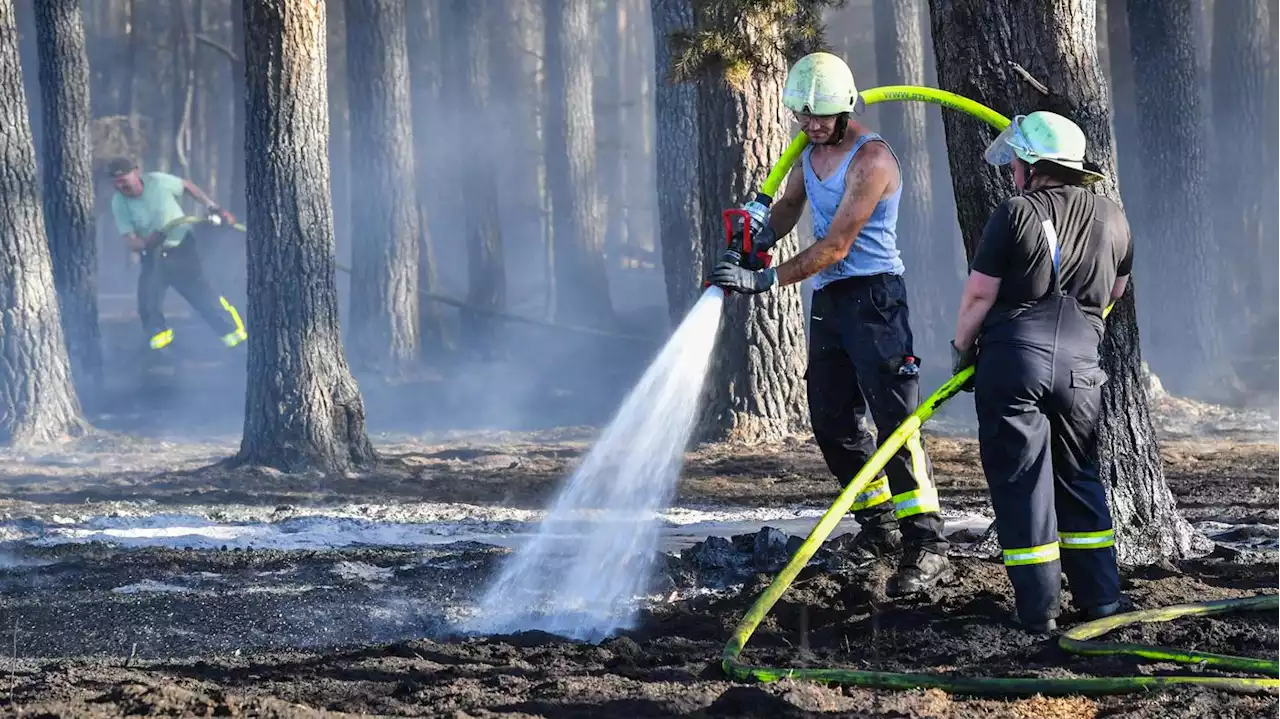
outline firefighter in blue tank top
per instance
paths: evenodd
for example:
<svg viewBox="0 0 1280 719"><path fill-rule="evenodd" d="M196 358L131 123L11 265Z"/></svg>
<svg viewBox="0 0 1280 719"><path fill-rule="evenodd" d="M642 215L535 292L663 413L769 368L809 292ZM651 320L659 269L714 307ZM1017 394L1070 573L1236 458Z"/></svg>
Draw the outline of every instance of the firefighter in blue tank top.
<svg viewBox="0 0 1280 719"><path fill-rule="evenodd" d="M764 251L793 229L807 201L813 218L816 243L775 268L754 271L725 261L715 267L710 282L730 291L753 294L813 278L807 386L812 428L827 465L841 486L848 483L874 452L877 443L862 422L869 411L880 437L887 437L919 404L918 367L909 320L903 263L897 250L896 226L902 183L897 158L885 140L852 118L864 108L850 69L840 58L824 52L802 57L788 73L783 101L812 143L802 154L803 172L791 174L753 246ZM901 555L885 591L895 597L917 593L953 578L929 456L917 432L856 499L853 510L861 528L851 548L866 566L882 556Z"/></svg>

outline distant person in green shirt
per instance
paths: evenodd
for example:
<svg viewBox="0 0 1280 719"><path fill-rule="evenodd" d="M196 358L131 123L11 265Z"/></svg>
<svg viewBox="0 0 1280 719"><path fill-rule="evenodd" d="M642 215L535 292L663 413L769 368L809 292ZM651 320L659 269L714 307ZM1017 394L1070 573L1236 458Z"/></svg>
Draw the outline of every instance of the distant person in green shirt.
<svg viewBox="0 0 1280 719"><path fill-rule="evenodd" d="M229 225L235 223L235 218L216 204L194 184L171 174L160 172L141 172L132 159L121 157L109 161L107 169L116 190L111 203L112 213L118 230L126 246L142 254L142 266L138 289L138 311L151 348L159 350L167 346L173 341L173 329L167 325L162 309L164 296L169 287L173 287L218 334L227 347L234 347L248 338L238 312L225 297L218 295L205 277L193 239L193 223L181 221L186 215L180 203L184 196L189 194Z"/></svg>

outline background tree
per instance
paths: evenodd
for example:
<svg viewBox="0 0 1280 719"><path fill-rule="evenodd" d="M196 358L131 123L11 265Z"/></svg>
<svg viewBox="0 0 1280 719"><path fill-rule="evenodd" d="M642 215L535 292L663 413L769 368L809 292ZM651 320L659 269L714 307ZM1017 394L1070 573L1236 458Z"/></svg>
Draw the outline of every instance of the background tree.
<svg viewBox="0 0 1280 719"><path fill-rule="evenodd" d="M900 164L903 188L897 224L898 246L908 273L909 302L916 353L922 357L941 358L947 357L950 325L954 318L954 299L959 290L952 258L950 236L934 228L935 212L927 132L929 107L925 103L895 102L879 106L879 131L894 149ZM873 5L876 31L876 76L878 85L925 85L921 0L876 0Z"/></svg>
<svg viewBox="0 0 1280 719"><path fill-rule="evenodd" d="M332 209L330 203L324 5L296 0L244 0L247 33L243 50L249 70L246 82L248 223L248 321L252 338L248 346L248 378L244 432L240 451L232 463L270 466L288 472L315 470L337 473L373 464L377 458L366 434L363 400L346 362L339 325Z"/></svg>
<svg viewBox="0 0 1280 719"><path fill-rule="evenodd" d="M702 283L709 269L704 263L703 211L698 183L699 171L697 88L692 84L676 82L672 74L673 66L672 35L677 32L688 32L694 28L692 0L652 0L652 22L654 42L656 141L655 146L656 173L662 182L661 191L657 193L659 233L669 314L673 323L677 325L702 293Z"/></svg>
<svg viewBox="0 0 1280 719"><path fill-rule="evenodd" d="M551 199L555 278L555 318L562 323L604 327L614 318L604 260L604 231L597 205L592 61L593 51L590 0L545 0L545 53L547 113L545 128L547 173Z"/></svg>
<svg viewBox="0 0 1280 719"><path fill-rule="evenodd" d="M449 132L439 119L442 102L441 87L444 68L441 46L441 24L443 20L440 3L416 3L407 10L406 37L411 79L410 88L414 142L414 165L417 211L419 215L418 268L418 283L420 292L433 293L439 292L432 229L432 196L444 181L443 169L435 165L431 150L436 144L430 139ZM437 303L422 299L419 308L419 331L424 355L437 355L448 346L442 314Z"/></svg>
<svg viewBox="0 0 1280 719"><path fill-rule="evenodd" d="M1098 186L1099 193L1120 202L1105 80L1096 57L1095 7L1092 0L929 0L940 87L978 101L1007 116L1047 109L1072 118L1086 132L1091 158L1110 179ZM1098 441L1100 468L1116 527L1118 556L1124 564L1146 564L1192 553L1198 537L1179 513L1165 479L1140 368L1141 358L1132 282L1109 317L1102 346L1102 365L1110 379L1104 389ZM1010 171L986 164L982 152L995 135L993 129L962 113L950 112L944 115L954 189L967 251L970 257L992 210L1014 192ZM1028 77L1045 87L1042 92ZM1134 256L1144 252L1140 243Z"/></svg>
<svg viewBox="0 0 1280 719"><path fill-rule="evenodd" d="M504 160L497 154L488 152L503 129L498 121L502 105L490 106L490 73L488 49L488 5L470 0L452 0L451 20L456 31L449 45L449 64L456 86L451 92L460 122L465 124L467 134L476 140L463 144L475 152L458 149L462 154L455 154L453 167L461 180L457 206L449 209L464 215L468 274L467 304L480 310L504 310L507 303L506 271L499 216L497 168ZM488 314L464 309L461 316L464 342L470 350L488 357L497 350L500 327Z"/></svg>
<svg viewBox="0 0 1280 719"><path fill-rule="evenodd" d="M764 4L750 0L720 0L694 3L694 32L680 35L680 59L676 62L682 78L698 78L699 188L705 209L736 207L751 199L791 139L781 97L789 63L818 41L817 4L781 0ZM728 296L699 432L703 438L753 443L783 438L808 425L803 375L807 357L803 314L798 284L753 296ZM705 232L703 255L712 264L723 254L725 240L718 224ZM777 264L798 251L798 239L790 233L772 251Z"/></svg>
<svg viewBox="0 0 1280 719"><path fill-rule="evenodd" d="M100 388L102 380L102 352L98 321L97 266L93 204L94 199L90 139L90 76L79 0L50 0L34 5L39 45L39 72L45 128L44 139L43 208L62 325L74 378L81 391Z"/></svg>
<svg viewBox="0 0 1280 719"><path fill-rule="evenodd" d="M1177 291L1162 294L1161 301L1141 313L1141 324L1146 329L1148 361L1171 389L1184 393L1203 393L1220 389L1227 366L1223 364L1221 331L1217 325L1213 291L1218 284L1211 209L1208 199L1208 169L1204 149L1208 125L1201 90L1196 52L1194 15L1200 10L1195 0L1126 0L1134 71L1144 204L1135 224L1135 237L1161 249L1134 256L1138 267Z"/></svg>
<svg viewBox="0 0 1280 719"><path fill-rule="evenodd" d="M0 169L0 278L0 396L0 444L22 447L46 443L82 434L87 430L73 383L62 327L38 190L35 154L19 56L16 17L12 0L0 0Z"/></svg>
<svg viewBox="0 0 1280 719"><path fill-rule="evenodd" d="M1278 12L1275 3L1264 0L1219 0L1213 4L1212 43L1212 129L1207 135L1215 139L1213 161L1214 181L1209 199L1214 211L1214 229L1222 281L1216 289L1218 317L1239 319L1227 323L1229 345L1237 348L1254 335L1267 335L1257 346L1276 347L1277 289L1274 270L1279 264L1276 217L1277 175L1273 162L1258 167L1259 158L1275 158L1280 150L1277 146L1277 68L1275 23ZM1245 354L1254 354L1254 347L1244 346Z"/></svg>
<svg viewBox="0 0 1280 719"><path fill-rule="evenodd" d="M418 329L418 217L414 183L414 158L404 0L345 0L351 123L352 276L350 286L350 317L349 344L356 367L376 368L386 372L397 372L418 359L419 344Z"/></svg>

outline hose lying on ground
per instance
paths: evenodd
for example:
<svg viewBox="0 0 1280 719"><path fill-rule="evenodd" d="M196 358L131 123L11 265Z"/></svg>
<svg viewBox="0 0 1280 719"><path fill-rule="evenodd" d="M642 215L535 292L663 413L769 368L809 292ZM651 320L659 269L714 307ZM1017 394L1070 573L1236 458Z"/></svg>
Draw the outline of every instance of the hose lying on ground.
<svg viewBox="0 0 1280 719"><path fill-rule="evenodd" d="M972 677L925 673L905 673L826 668L779 668L748 665L739 658L751 635L848 511L857 496L913 434L948 400L957 394L974 375L973 366L953 376L921 404L879 447L836 499L786 565L743 617L723 650L722 667L728 675L737 680L775 681L786 678L891 689L934 688L965 694L1027 695L1102 694L1124 693L1182 685L1193 685L1249 693L1277 690L1280 680L1273 678L1181 676L1088 677L1071 679ZM1060 637L1060 647L1069 652L1086 655L1128 655L1169 662L1195 664L1232 671L1262 673L1275 678L1280 672L1276 661L1129 644L1089 641L1118 627L1138 622L1165 621L1184 616L1251 610L1276 610L1280 605L1275 594L1238 599L1182 605L1116 615L1077 626ZM870 89L861 94L866 104L897 100L926 101L961 110L1003 130L1010 120L987 107L945 91L927 87L895 86ZM800 134L768 177L783 177L805 145Z"/></svg>

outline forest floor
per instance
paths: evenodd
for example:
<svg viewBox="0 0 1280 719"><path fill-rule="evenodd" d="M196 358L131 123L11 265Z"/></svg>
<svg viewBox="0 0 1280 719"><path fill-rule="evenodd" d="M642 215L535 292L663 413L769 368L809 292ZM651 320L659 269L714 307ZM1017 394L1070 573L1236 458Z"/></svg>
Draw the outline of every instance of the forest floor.
<svg viewBox="0 0 1280 719"><path fill-rule="evenodd" d="M718 662L727 635L786 558L751 549L763 526L802 538L837 493L814 444L803 441L748 450L709 445L690 452L673 507L664 514L662 570L634 628L597 645L537 633L469 638L454 631L502 557L532 532L546 504L599 430L584 426L519 432L428 430L374 433L385 466L339 479L220 469L215 463L235 452L237 394L213 381L187 382L180 406L200 409L179 421L171 387L157 379L142 403L93 414L100 432L44 454L0 455L0 714L30 716L203 715L319 716L323 715L540 716L1248 717L1276 715L1276 696L1239 696L1198 689L1100 698L973 698L933 690L879 691L787 681L762 685L728 681ZM1054 642L1009 627L1010 592L1002 566L975 543L991 517L974 441L961 424L942 422L926 437L955 549L958 581L923 598L897 602L882 595L887 563L863 575L840 570L837 539L830 541L758 630L744 655L752 663L1027 677L1120 676L1198 671L1171 665L1065 655ZM1125 592L1142 608L1277 591L1277 446L1273 419L1164 398L1155 404L1165 471L1185 517L1219 544L1212 554L1195 560L1124 571ZM1275 659L1279 640L1275 615L1239 614L1118 630L1120 640ZM371 417L398 400L366 390ZM834 534L857 530L849 519Z"/></svg>

